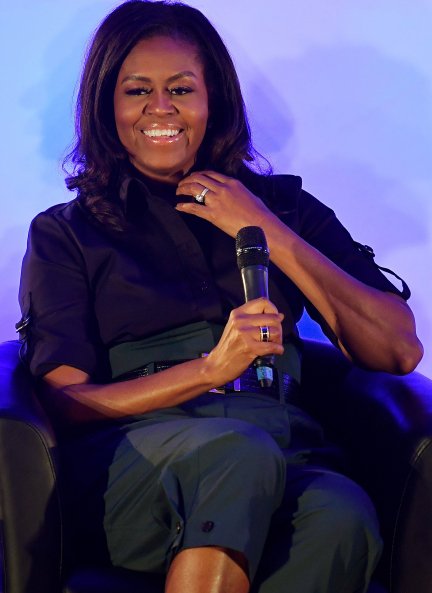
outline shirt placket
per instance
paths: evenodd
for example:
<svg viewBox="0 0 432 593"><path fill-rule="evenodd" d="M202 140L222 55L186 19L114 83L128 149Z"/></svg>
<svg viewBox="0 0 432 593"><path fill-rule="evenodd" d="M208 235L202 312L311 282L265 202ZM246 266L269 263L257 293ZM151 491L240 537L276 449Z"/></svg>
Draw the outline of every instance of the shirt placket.
<svg viewBox="0 0 432 593"><path fill-rule="evenodd" d="M171 205L156 197L149 198L149 209L165 230L173 242L178 260L182 269L182 279L188 283L195 308L204 319L222 319L222 309L218 290L199 243L179 214Z"/></svg>

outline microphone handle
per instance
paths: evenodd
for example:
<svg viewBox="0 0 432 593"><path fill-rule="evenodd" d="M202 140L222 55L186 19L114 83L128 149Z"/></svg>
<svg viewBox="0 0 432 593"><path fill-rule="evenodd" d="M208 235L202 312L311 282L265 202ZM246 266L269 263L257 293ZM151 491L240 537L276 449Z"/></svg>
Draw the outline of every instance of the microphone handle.
<svg viewBox="0 0 432 593"><path fill-rule="evenodd" d="M261 265L250 265L252 266L247 266L241 269L241 273L245 297L246 302L260 297L268 298L268 267Z"/></svg>
<svg viewBox="0 0 432 593"><path fill-rule="evenodd" d="M256 265L246 266L241 269L241 273L246 302L261 297L268 298L268 267L257 264ZM261 387L271 387L273 380L274 355L262 357L257 357L254 362L257 374L257 378Z"/></svg>

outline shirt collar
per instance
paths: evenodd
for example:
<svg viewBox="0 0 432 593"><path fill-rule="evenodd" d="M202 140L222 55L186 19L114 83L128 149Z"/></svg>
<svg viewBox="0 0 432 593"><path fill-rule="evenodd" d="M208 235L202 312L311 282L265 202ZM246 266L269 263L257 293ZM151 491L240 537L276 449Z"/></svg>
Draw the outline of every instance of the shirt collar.
<svg viewBox="0 0 432 593"><path fill-rule="evenodd" d="M173 184L158 182L148 178L130 164L123 173L120 181L119 192L119 199L126 213L130 202L139 192L141 201L147 203L148 199L155 196L166 200L174 205L178 202L175 194L176 186Z"/></svg>
<svg viewBox="0 0 432 593"><path fill-rule="evenodd" d="M141 190L145 197L147 198L151 195L149 190L145 182L141 179L136 176L133 171L125 171L121 178L119 190L119 198L124 208L126 209L129 198L133 190L133 186Z"/></svg>

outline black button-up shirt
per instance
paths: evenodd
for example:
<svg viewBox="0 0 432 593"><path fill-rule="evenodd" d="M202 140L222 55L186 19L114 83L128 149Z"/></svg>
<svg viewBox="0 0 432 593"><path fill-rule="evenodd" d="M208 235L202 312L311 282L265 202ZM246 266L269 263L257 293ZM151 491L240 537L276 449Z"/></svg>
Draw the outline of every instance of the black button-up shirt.
<svg viewBox="0 0 432 593"><path fill-rule="evenodd" d="M167 330L203 320L224 324L231 309L244 303L242 283L236 263L235 240L204 220L175 210L175 187L148 181L136 172L123 178L118 197L128 222L126 231L121 232L102 227L78 200L54 206L36 217L31 225L27 250L23 263L20 291L20 304L24 316L31 315L27 333L27 353L32 373L41 375L62 364L78 367L97 380L109 377L108 350L119 343L142 339ZM293 176L268 176L248 175L244 183L268 204L288 226L345 270L360 280L380 290L399 292L379 271L371 259L363 254L329 208L301 189L301 178ZM286 338L296 334L296 325L306 304L314 318L321 319L293 283L275 266L269 265L269 294L278 309L285 313L284 332Z"/></svg>

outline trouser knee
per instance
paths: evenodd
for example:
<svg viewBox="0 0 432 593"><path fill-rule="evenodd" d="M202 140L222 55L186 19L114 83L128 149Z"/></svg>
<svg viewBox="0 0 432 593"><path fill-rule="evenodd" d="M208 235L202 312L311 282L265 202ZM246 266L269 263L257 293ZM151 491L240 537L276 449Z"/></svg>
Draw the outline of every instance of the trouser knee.
<svg viewBox="0 0 432 593"><path fill-rule="evenodd" d="M321 527L327 540L346 550L352 550L352 554L362 557L366 554L378 560L382 547L382 542L375 510L367 495L356 485L347 480L344 487L337 491L327 503L321 522Z"/></svg>
<svg viewBox="0 0 432 593"><path fill-rule="evenodd" d="M184 534L179 546L192 547L214 545L233 549L243 553L248 561L250 578L254 575L260 558L272 516L282 500L285 482L285 459L278 446L270 436L259 428L237 420L228 419L223 422L218 421L216 426L201 424L200 429L207 428L206 440L192 453L171 466L171 471L181 486L185 513ZM195 487L190 489L190 467L196 467L192 474L196 480Z"/></svg>
<svg viewBox="0 0 432 593"><path fill-rule="evenodd" d="M361 591L365 589L378 562L382 549L382 542L375 510L366 493L357 485L345 477L330 473L323 480L324 487L321 491L319 481L316 489L311 488L307 495L315 498L313 504L315 511L311 516L310 524L306 529L309 539L314 539L322 565L316 567L321 571L328 588L322 590L347 591Z"/></svg>
<svg viewBox="0 0 432 593"><path fill-rule="evenodd" d="M197 455L199 459L200 472L204 474L209 473L219 476L221 480L225 480L229 488L240 488L243 496L248 496L247 487L250 495L259 495L260 491L273 494L275 509L282 499L285 481L285 460L281 451L273 439L264 431L245 422L231 419L207 419L199 421L199 429L204 431L205 437L201 439L197 448Z"/></svg>

